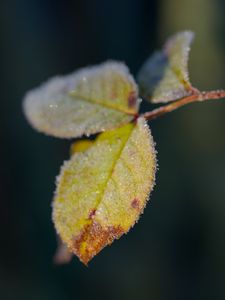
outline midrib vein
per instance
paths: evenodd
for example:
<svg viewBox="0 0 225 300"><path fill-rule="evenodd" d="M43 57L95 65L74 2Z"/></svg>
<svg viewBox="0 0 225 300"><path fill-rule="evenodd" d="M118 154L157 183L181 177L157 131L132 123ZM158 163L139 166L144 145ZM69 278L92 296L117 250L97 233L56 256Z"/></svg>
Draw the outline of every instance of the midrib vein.
<svg viewBox="0 0 225 300"><path fill-rule="evenodd" d="M75 97L79 99L80 100L93 104L105 107L106 108L107 108L117 111L122 112L122 113L130 115L135 116L137 112L132 112L125 109L117 108L116 106L108 104L107 102L107 104L100 101L95 101L89 98L82 96L77 93L73 92L72 92L68 94L71 96L69 97Z"/></svg>
<svg viewBox="0 0 225 300"><path fill-rule="evenodd" d="M109 174L107 178L102 186L103 187L101 192L99 196L96 200L97 203L94 209L97 211L98 208L104 195L106 188L110 179L111 179L113 171L117 163L120 158L123 151L134 129L134 126L130 132L127 137L122 144L120 149L117 154L114 163L112 165L111 169L109 170ZM93 220L92 221L93 223Z"/></svg>

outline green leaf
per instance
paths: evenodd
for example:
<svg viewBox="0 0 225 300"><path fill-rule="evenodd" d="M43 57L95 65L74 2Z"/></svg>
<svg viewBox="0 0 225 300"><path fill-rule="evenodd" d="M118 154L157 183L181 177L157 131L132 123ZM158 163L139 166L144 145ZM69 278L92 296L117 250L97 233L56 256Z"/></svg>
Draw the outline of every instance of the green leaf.
<svg viewBox="0 0 225 300"><path fill-rule="evenodd" d="M103 133L97 137L93 144L79 143L77 147L73 147L73 154L70 160L64 163L57 181L57 187L53 204L53 220L57 231L64 244L66 244L69 250L79 257L82 262L86 264L103 248L128 231L137 221L145 206L150 192L153 188L156 168L156 162L154 144L150 131L144 119L140 117L135 124L130 123L120 128Z"/></svg>
<svg viewBox="0 0 225 300"><path fill-rule="evenodd" d="M193 89L189 80L188 67L188 60L190 48L194 35L191 31L184 31L176 34L168 39L162 51L157 52L146 61L140 70L138 77L138 81L140 85L140 92L142 96L154 103L167 102L176 100L184 97L190 94Z"/></svg>
<svg viewBox="0 0 225 300"><path fill-rule="evenodd" d="M39 87L29 92L26 96L24 102L24 111L27 118L34 128L47 134L63 138L70 138L93 134L118 127L131 121L137 115L139 104L137 97L138 93L137 87L128 69L124 64L116 62L107 62L98 66L81 69L71 75L54 77Z"/></svg>

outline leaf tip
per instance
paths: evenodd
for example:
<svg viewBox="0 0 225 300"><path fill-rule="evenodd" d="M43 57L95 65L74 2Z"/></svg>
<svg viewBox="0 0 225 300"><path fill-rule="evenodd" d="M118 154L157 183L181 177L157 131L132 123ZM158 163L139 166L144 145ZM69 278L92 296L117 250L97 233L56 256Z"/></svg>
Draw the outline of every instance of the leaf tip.
<svg viewBox="0 0 225 300"><path fill-rule="evenodd" d="M70 247L74 254L77 255L81 262L87 266L93 257L97 254L106 246L112 243L114 239L117 239L125 232L121 226L113 227L115 226L108 226L107 228L103 228L99 222L94 221L90 224L86 225L82 231L78 236L74 237L72 243Z"/></svg>

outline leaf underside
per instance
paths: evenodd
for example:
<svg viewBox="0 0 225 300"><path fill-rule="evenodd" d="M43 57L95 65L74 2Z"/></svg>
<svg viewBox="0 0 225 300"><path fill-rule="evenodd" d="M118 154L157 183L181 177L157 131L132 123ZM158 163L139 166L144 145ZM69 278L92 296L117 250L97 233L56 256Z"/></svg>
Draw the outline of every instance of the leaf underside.
<svg viewBox="0 0 225 300"><path fill-rule="evenodd" d="M182 98L190 94L192 87L189 80L188 63L190 48L194 35L191 31L185 31L176 34L168 39L162 51L159 51L152 55L143 65L138 75L138 81L140 85L140 89L141 95L151 102L154 103L164 103Z"/></svg>
<svg viewBox="0 0 225 300"><path fill-rule="evenodd" d="M117 129L100 134L93 144L85 145L82 152L82 142L77 146L78 152L73 146L72 156L70 160L64 163L57 181L57 187L53 204L53 219L57 232L70 251L77 255L82 262L86 264L103 248L107 245L111 244L114 239L117 239L131 228L138 219L146 204L146 202L153 187L156 167L156 162L154 146L150 131L143 118L139 118L135 124L131 123Z"/></svg>
<svg viewBox="0 0 225 300"><path fill-rule="evenodd" d="M71 138L98 133L107 130L116 128L129 122L137 115L139 104L137 87L127 68L124 64L116 62L107 62L98 66L85 68L66 76L59 76L51 79L39 87L27 93L24 102L24 111L27 118L33 127L38 130L52 136L64 138Z"/></svg>

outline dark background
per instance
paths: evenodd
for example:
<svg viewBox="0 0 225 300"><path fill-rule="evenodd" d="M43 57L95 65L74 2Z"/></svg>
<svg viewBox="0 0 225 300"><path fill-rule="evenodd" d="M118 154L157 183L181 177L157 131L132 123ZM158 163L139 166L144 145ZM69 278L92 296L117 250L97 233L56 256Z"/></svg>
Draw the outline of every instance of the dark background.
<svg viewBox="0 0 225 300"><path fill-rule="evenodd" d="M134 76L144 59L156 48L160 47L166 36L180 30L193 29L197 34L190 61L191 79L199 87L205 89L225 87L225 5L223 0L178 0L158 1L136 0L91 1L9 0L0 2L0 122L0 158L0 300L73 299L155 299L225 299L225 100L190 105L155 121L150 124L157 146L159 167L155 189L144 213L139 222L128 234L100 253L86 269L75 257L69 265L58 267L53 265L52 260L56 247L56 239L51 217L51 201L55 186L54 181L63 160L67 159L70 142L45 136L34 131L27 123L22 113L21 104L25 92L55 74L68 73L79 67L98 63L110 58L126 61Z"/></svg>

